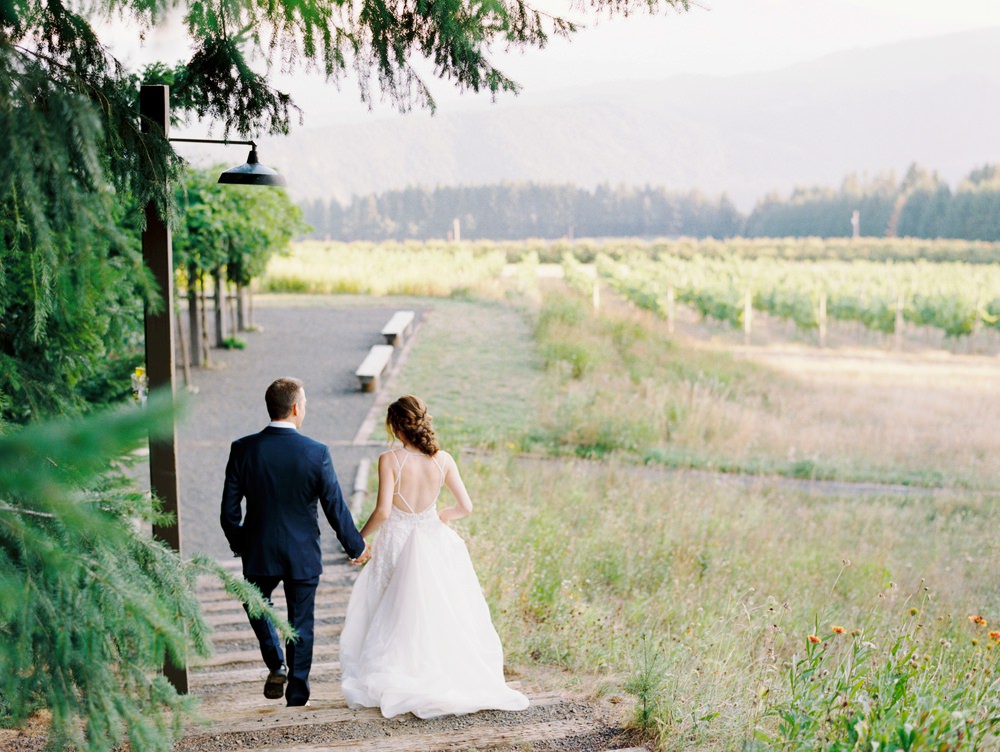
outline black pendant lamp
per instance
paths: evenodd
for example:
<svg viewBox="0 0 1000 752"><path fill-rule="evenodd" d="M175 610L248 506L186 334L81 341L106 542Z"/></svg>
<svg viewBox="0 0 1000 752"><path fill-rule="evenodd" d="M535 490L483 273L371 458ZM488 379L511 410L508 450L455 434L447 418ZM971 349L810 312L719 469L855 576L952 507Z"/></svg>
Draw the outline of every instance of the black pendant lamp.
<svg viewBox="0 0 1000 752"><path fill-rule="evenodd" d="M223 172L220 176L218 182L224 184L275 186L286 186L287 182L285 178L274 170L259 163L256 146L252 144L246 163Z"/></svg>
<svg viewBox="0 0 1000 752"><path fill-rule="evenodd" d="M168 138L170 142L204 143L232 145L247 145L251 147L246 163L223 172L220 176L218 183L225 184L271 186L283 187L288 185L286 179L276 171L259 163L255 141L242 141L178 138Z"/></svg>

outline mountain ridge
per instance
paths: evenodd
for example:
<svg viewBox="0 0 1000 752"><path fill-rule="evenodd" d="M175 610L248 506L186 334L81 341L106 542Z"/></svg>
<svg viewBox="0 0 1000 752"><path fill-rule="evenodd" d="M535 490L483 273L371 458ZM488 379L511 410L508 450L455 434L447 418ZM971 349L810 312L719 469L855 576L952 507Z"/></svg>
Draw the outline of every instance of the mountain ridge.
<svg viewBox="0 0 1000 752"><path fill-rule="evenodd" d="M421 113L303 129L288 137L259 139L270 164L280 165L295 199L336 198L344 203L353 196L409 187L513 182L570 183L589 189L598 184L663 185L675 191L700 190L710 195L727 194L745 211L769 191L787 192L798 185L838 185L847 173L901 172L914 161L953 182L983 162L1000 161L1000 138L993 133L1000 118L1000 74L991 63L1000 44L1000 27L829 54L814 60L768 72L720 76L682 75L593 84L551 92L531 92L512 101L427 116Z"/></svg>

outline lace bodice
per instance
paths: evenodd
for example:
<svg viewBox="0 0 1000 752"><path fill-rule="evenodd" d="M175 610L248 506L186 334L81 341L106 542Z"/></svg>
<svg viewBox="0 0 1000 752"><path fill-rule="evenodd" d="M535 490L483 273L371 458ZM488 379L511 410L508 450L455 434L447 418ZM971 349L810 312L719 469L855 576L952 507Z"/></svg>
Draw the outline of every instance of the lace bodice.
<svg viewBox="0 0 1000 752"><path fill-rule="evenodd" d="M387 521L383 524L374 543L371 564L376 588L379 593L383 592L393 574L399 556L410 536L418 527L440 525L436 503L418 513L410 513L394 506Z"/></svg>

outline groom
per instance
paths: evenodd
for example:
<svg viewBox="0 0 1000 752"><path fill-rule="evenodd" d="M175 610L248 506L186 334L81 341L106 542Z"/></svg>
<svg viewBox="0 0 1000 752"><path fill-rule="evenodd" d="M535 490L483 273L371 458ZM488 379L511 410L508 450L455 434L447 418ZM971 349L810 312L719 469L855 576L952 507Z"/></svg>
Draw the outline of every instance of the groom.
<svg viewBox="0 0 1000 752"><path fill-rule="evenodd" d="M299 433L305 415L306 399L302 380L280 377L267 388L264 399L271 422L264 430L233 442L227 466L221 508L221 525L234 555L242 557L244 578L258 587L267 601L280 581L284 583L289 621L298 633L298 642L286 642L284 658L276 630L267 618L249 618L269 672L264 687L264 696L270 699L285 697L288 706L304 706L310 696L309 673L312 664L315 596L322 568L317 501L352 563L363 563L370 554L348 511L326 446ZM246 515L242 515L241 504L246 498Z"/></svg>

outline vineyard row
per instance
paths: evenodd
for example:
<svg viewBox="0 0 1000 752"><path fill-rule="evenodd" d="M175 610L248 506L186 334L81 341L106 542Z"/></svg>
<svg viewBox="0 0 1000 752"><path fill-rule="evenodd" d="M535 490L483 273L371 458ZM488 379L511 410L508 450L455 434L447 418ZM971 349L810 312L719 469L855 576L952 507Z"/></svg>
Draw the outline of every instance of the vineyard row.
<svg viewBox="0 0 1000 752"><path fill-rule="evenodd" d="M695 308L702 316L743 328L752 309L792 322L802 330L819 330L822 338L827 320L859 322L870 330L893 334L903 322L941 330L949 337L958 338L972 334L980 326L1000 329L1000 265L950 263L849 261L795 262L769 258L660 256L654 259L643 253L615 258L603 254L594 263L599 279L636 304L667 318L675 302ZM584 290L593 287L594 275L568 254L562 261L567 280Z"/></svg>

